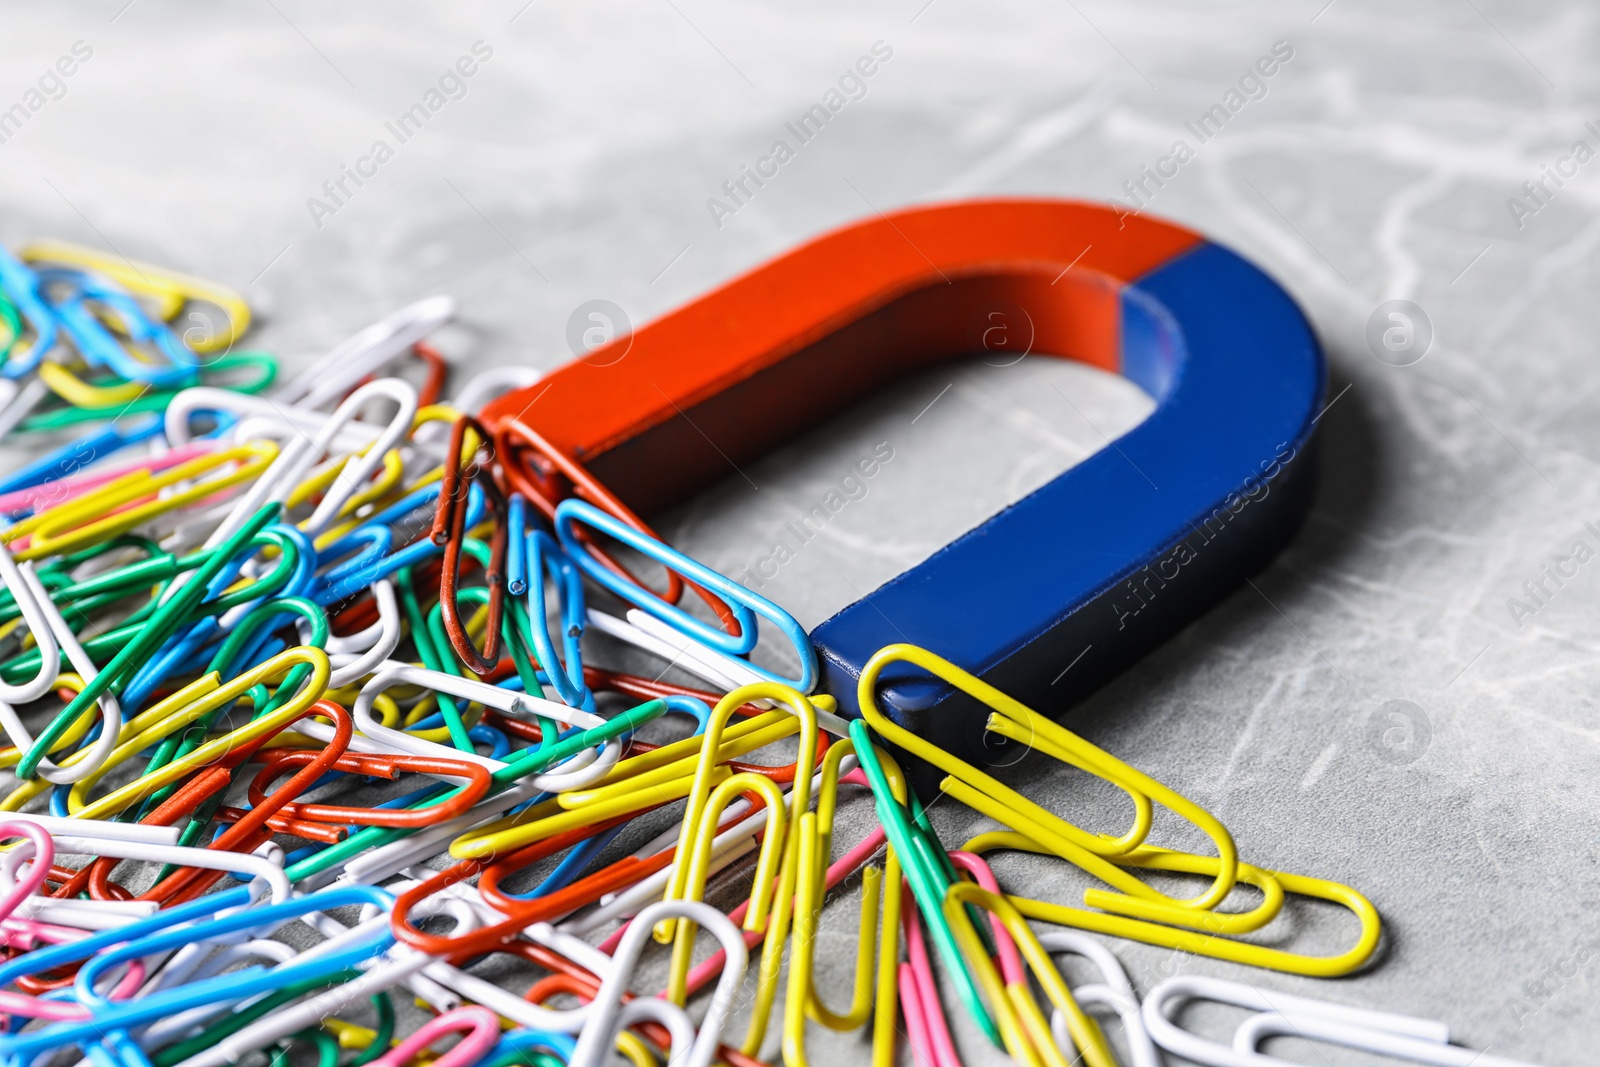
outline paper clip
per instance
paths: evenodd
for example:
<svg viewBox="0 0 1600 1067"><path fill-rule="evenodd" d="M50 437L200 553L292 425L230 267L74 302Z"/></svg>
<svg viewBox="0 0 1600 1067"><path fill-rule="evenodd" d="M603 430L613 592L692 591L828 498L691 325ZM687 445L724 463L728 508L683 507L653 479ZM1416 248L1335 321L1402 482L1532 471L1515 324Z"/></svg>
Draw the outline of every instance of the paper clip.
<svg viewBox="0 0 1600 1067"><path fill-rule="evenodd" d="M57 340L57 320L39 290L40 283L37 275L7 250L0 246L0 288L34 334L24 353L18 354L14 335L5 360L0 366L0 374L10 380L18 379L34 372L42 360L55 349Z"/></svg>
<svg viewBox="0 0 1600 1067"><path fill-rule="evenodd" d="M439 598L449 642L468 669L481 676L493 673L498 663L505 595L505 571L508 537L507 505L488 468L478 462L479 451L487 451L488 463L494 463L493 441L473 416L463 415L454 422L430 539L443 550ZM465 535L468 487L475 485L481 489L493 514L494 531L484 577L488 591L487 616L483 651L474 647L460 615L457 586L462 541ZM465 435L470 431L475 436L474 444L468 449ZM470 472L464 475L460 463L470 462Z"/></svg>
<svg viewBox="0 0 1600 1067"><path fill-rule="evenodd" d="M63 264L92 271L113 280L131 292L149 296L156 300L159 318L168 322L176 318L188 304L197 302L210 303L222 311L228 322L223 330L193 328L184 332L183 341L193 352L204 353L227 350L248 330L251 320L250 308L235 291L210 281L146 263L108 255L98 250L63 241L32 241L20 249L20 258L31 263Z"/></svg>
<svg viewBox="0 0 1600 1067"><path fill-rule="evenodd" d="M396 402L399 410L364 453L344 464L311 516L299 525L314 537L331 525L356 491L411 428L416 411L415 389L396 379L381 379L356 389L324 423L313 441L297 434L281 451L271 448L272 465L257 473L248 489L231 507L227 517L206 540L209 547L228 537L247 518L265 504L287 501L295 487L305 478L314 463L330 449L341 428L353 421L363 406L379 396ZM271 447L258 444L237 446L245 448Z"/></svg>
<svg viewBox="0 0 1600 1067"><path fill-rule="evenodd" d="M939 787L1018 831L1015 835L984 835L962 847L965 852L1006 845L1052 852L1121 891L1086 890L1084 902L1112 916L1015 897L1013 902L1029 916L1295 973L1330 976L1349 972L1364 963L1376 948L1380 930L1378 915L1367 900L1349 887L1305 876L1263 871L1238 861L1231 837L1215 818L1180 795L937 656L910 645L894 645L881 650L862 673L858 700L866 720L886 739L947 772ZM1092 837L961 760L894 723L877 710L875 691L880 670L895 660L917 664L993 710L988 727L1076 765L1126 790L1136 802L1134 827L1120 838ZM1280 890L1332 900L1349 907L1362 925L1355 947L1335 957L1309 957L1217 936L1250 931L1271 920L1281 899ZM1204 831L1218 847L1218 857L1202 857L1143 845L1147 805L1154 798ZM1211 888L1185 902L1165 896L1124 871L1128 866L1182 871L1211 877ZM1226 913L1215 910L1239 879L1246 877L1264 891L1263 904L1250 912ZM1199 934L1155 924L1175 924L1206 932Z"/></svg>
<svg viewBox="0 0 1600 1067"><path fill-rule="evenodd" d="M709 874L713 841L724 811L734 799L747 792L760 796L765 808L766 816L754 879L743 924L745 931L762 931L768 923L786 840L786 815L782 792L776 783L762 775L745 772L723 778L710 792L699 811L699 819L692 849L684 854L686 871L683 890L686 899L701 899ZM688 923L679 923L674 934L667 998L680 1006L685 1003L687 981L694 939L694 927Z"/></svg>
<svg viewBox="0 0 1600 1067"><path fill-rule="evenodd" d="M569 557L588 577L694 639L732 657L746 656L754 647L758 636L754 616L759 615L778 627L794 648L799 660L799 677L791 680L782 678L752 663L747 666L764 679L808 692L817 684L816 657L809 640L795 619L772 602L583 500L566 500L556 508L555 531ZM579 522L616 539L712 591L728 603L741 632L734 638L701 622L635 583L621 580L596 559L575 533Z"/></svg>
<svg viewBox="0 0 1600 1067"><path fill-rule="evenodd" d="M625 1009L620 998L624 985L648 939L652 927L671 917L691 920L714 934L727 958L709 1006L686 1054L681 1061L682 1067L709 1067L716 1052L723 1026L732 1007L735 993L747 967L747 950L737 927L722 913L704 903L687 900L663 900L643 910L613 954L610 973L605 976L568 1067L599 1067L614 1041L616 1028Z"/></svg>
<svg viewBox="0 0 1600 1067"><path fill-rule="evenodd" d="M84 679L84 687L41 734L17 766L17 775L31 779L38 762L50 751L67 729L111 688L139 667L147 656L181 626L206 595L209 583L227 566L230 559L276 517L277 505L265 508L193 572L194 582L164 603L137 632L94 677Z"/></svg>
<svg viewBox="0 0 1600 1067"><path fill-rule="evenodd" d="M22 418L18 425L21 431L32 433L54 433L83 423L111 421L131 415L161 413L187 390L182 387L155 389L134 384L105 388L89 384L49 361L41 365L36 382L43 383L68 397L71 406L57 407ZM253 377L230 380L222 391L244 396L262 392L276 379L277 362L262 352L240 351L210 360L197 374L199 380L215 380L239 370L253 371Z"/></svg>
<svg viewBox="0 0 1600 1067"><path fill-rule="evenodd" d="M579 571L554 538L543 530L528 530L526 498L514 492L509 499L507 523L509 533L506 575L507 592L513 596L526 596L526 610L512 608L519 632L546 670L550 684L567 704L593 709L593 697L584 679L581 639L587 620L586 601ZM547 618L545 584L548 577L555 585L562 636L562 654L558 656Z"/></svg>
<svg viewBox="0 0 1600 1067"><path fill-rule="evenodd" d="M970 1016L995 1046L1002 1046L1002 1032L980 998L977 984L954 930L944 914L943 903L953 879L941 860L943 853L924 816L916 818L907 811L907 803L916 804L914 795L896 796L885 770L885 760L875 747L865 720L856 720L850 723L850 735L862 769L870 780L876 813L901 863L912 894L928 926L938 952L954 982Z"/></svg>
<svg viewBox="0 0 1600 1067"><path fill-rule="evenodd" d="M234 441L264 436L285 444L298 432L310 436L318 434L331 418L330 413L281 404L268 398L228 389L199 385L179 391L169 401L163 412L163 432L170 447L178 447L195 439L195 415L208 414L219 417L224 424L223 429L208 431ZM331 444L331 451L348 452L364 449L377 439L380 427L354 419L343 423Z"/></svg>
<svg viewBox="0 0 1600 1067"><path fill-rule="evenodd" d="M436 1017L382 1056L372 1062L375 1067L405 1067L416 1054L426 1049L447 1034L465 1032L465 1036L447 1052L433 1061L434 1067L470 1067L500 1040L499 1018L487 1009L473 1006L460 1008Z"/></svg>
<svg viewBox="0 0 1600 1067"><path fill-rule="evenodd" d="M278 454L276 446L263 442L254 442L202 455L155 474L140 470L111 481L72 500L25 519L0 533L0 539L8 543L27 536L28 546L15 554L19 561L77 550L130 530L159 515L196 502L258 478ZM176 491L156 499L149 498L170 487ZM213 476L195 481L197 476L208 474Z"/></svg>
<svg viewBox="0 0 1600 1067"><path fill-rule="evenodd" d="M625 503L594 477L577 460L554 447L542 434L515 417L489 424L494 430L497 454L502 457L501 470L509 487L523 495L553 522L557 503L569 493L598 507L648 537L658 540L651 529ZM700 586L685 582L675 570L667 569L667 587L660 599L675 605L687 587L703 600L731 635L740 629L731 607L713 593ZM595 545L590 550L607 567L624 579L643 585L625 566ZM578 536L585 539L588 533L580 531Z"/></svg>
<svg viewBox="0 0 1600 1067"><path fill-rule="evenodd" d="M974 904L988 911L1003 922L1057 1010L1064 1015L1075 1047L1089 1067L1114 1067L1114 1059L1097 1024L1085 1015L1021 914L1004 897L971 883L956 883L947 892L943 909L986 991L1008 1048L1020 1063L1041 1062L1057 1067L1067 1067L1063 1050L1057 1048L1027 982L1004 982L995 970L962 905Z"/></svg>
<svg viewBox="0 0 1600 1067"><path fill-rule="evenodd" d="M104 469L96 469L71 477L54 477L39 483L11 490L0 496L0 514L15 515L21 512L40 512L135 471L158 472L213 451L215 445L209 441L199 441L159 454ZM46 457L49 471L72 470L117 450L145 439L150 435L140 432L129 435L112 428L83 439L71 446L71 452ZM102 441L109 442L103 452L98 452L95 445Z"/></svg>
<svg viewBox="0 0 1600 1067"><path fill-rule="evenodd" d="M160 387L191 384L200 366L195 354L183 346L165 325L151 320L133 297L110 280L83 272L48 269L37 272L62 327L69 333L79 354L92 366L108 368L124 380ZM115 323L123 337L118 337L102 323L101 316ZM137 347L133 352L124 347L124 340Z"/></svg>
<svg viewBox="0 0 1600 1067"><path fill-rule="evenodd" d="M349 337L276 392L273 399L278 403L316 410L340 397L364 378L381 370L454 316L457 304L449 296L434 296L408 305Z"/></svg>
<svg viewBox="0 0 1600 1067"><path fill-rule="evenodd" d="M16 565L4 547L0 545L0 579L11 592L23 617L33 629L41 660L41 671L35 682L49 674L54 683L59 655L64 654L84 685L94 682L99 671L39 580L30 563ZM40 759L36 769L40 777L56 785L70 785L101 768L120 742L123 720L119 699L107 692L96 700L99 712L99 736L78 757L71 768L58 767L47 759ZM14 745L23 752L33 749L35 741L12 706L14 702L31 699L41 694L26 695L28 690L0 685L0 725ZM38 619L43 619L44 628L36 628Z"/></svg>
<svg viewBox="0 0 1600 1067"><path fill-rule="evenodd" d="M1450 1044L1448 1027L1442 1023L1392 1013L1351 1007L1284 993L1263 991L1256 986L1200 976L1178 976L1163 981L1148 993L1142 1009L1144 1023L1152 1038L1164 1049L1187 1060L1213 1067L1286 1067L1287 1061L1255 1051L1264 1040L1282 1035L1322 1041L1385 1056L1444 1067L1529 1067L1524 1063ZM1231 1049L1179 1028L1172 1020L1185 1001L1206 1000L1229 1004L1256 1012L1237 1028Z"/></svg>
<svg viewBox="0 0 1600 1067"><path fill-rule="evenodd" d="M1073 931L1048 931L1037 936L1044 951L1054 954L1066 952L1085 957L1099 969L1103 982L1078 986L1072 992L1084 1009L1099 1008L1116 1014L1121 1021L1131 1058L1131 1067L1164 1067L1159 1052L1142 1020L1140 1001L1121 963L1112 952L1096 939ZM1072 1040L1065 1015L1057 1011L1052 1015L1051 1030L1058 1045L1064 1048Z"/></svg>
<svg viewBox="0 0 1600 1067"><path fill-rule="evenodd" d="M123 738L106 763L71 786L69 800L72 814L88 818L100 818L119 813L146 796L254 740L272 734L308 714L326 686L328 659L321 650L299 645L224 683L212 672L128 720ZM258 684L283 678L294 667L302 664L310 667L298 689L275 710L196 748L192 753L115 789L99 800L89 801L86 794L101 777L138 752L245 695Z"/></svg>
<svg viewBox="0 0 1600 1067"><path fill-rule="evenodd" d="M42 605L34 585L27 580L10 552L0 542L0 582L11 595L40 652L39 672L29 681L19 686L0 682L0 700L8 705L28 702L38 698L50 689L58 676L60 651L56 641L56 630Z"/></svg>
<svg viewBox="0 0 1600 1067"><path fill-rule="evenodd" d="M824 893L828 880L834 797L839 768L853 746L847 739L831 747L824 766L818 813L805 812L796 831L799 837L795 904L794 941L783 1027L783 1046L786 1063L801 1064L808 1061L805 1045L805 1022L808 1017L835 1031L853 1031L875 1015L872 999L886 973L892 975L892 963L897 954L896 933L891 927L882 946L878 946L877 910L881 887L879 870L864 866L854 992L850 1009L843 1014L830 1010L818 993L812 970ZM886 949L883 967L876 967L875 949ZM898 885L898 866L890 862L891 885ZM884 922L895 917L891 910Z"/></svg>
<svg viewBox="0 0 1600 1067"><path fill-rule="evenodd" d="M364 687L351 710L362 736L398 752L422 756L436 756L480 763L495 772L504 769L507 765L469 751L460 751L420 739L403 731L383 726L372 717L373 704L378 695L390 687L403 684L420 685L489 706L514 716L542 716L587 729L602 727L609 722L599 716L555 702L444 673L406 665L394 665L381 670ZM621 756L621 744L612 739L597 749L586 749L575 754L556 771L546 771L533 779L541 792L557 792L586 786L606 773Z"/></svg>

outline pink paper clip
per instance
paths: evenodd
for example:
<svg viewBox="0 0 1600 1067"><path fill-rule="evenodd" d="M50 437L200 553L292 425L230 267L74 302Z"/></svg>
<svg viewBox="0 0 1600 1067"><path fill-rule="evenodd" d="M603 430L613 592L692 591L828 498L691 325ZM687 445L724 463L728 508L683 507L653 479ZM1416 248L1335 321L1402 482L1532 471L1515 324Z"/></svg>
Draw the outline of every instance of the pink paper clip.
<svg viewBox="0 0 1600 1067"><path fill-rule="evenodd" d="M24 509L37 512L42 501L45 507L51 507L70 500L129 473L141 470L151 473L159 472L211 451L217 446L213 439L191 442L160 454L148 456L120 465L13 491L0 496L0 514L11 514Z"/></svg>

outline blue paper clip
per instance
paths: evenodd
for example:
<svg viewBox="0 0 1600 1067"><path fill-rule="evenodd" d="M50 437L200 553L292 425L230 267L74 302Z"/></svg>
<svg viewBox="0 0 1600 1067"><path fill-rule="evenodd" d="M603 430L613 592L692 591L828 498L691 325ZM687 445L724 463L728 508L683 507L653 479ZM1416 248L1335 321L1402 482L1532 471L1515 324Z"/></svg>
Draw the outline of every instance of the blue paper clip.
<svg viewBox="0 0 1600 1067"><path fill-rule="evenodd" d="M98 935L56 948L77 950L61 962L86 959L74 981L75 998L93 1013L89 1020L61 1022L21 1034L0 1034L0 1057L23 1063L42 1053L71 1046L86 1048L118 1031L126 1033L139 1026L197 1007L234 1002L278 989L305 978L337 973L381 954L395 942L387 923L367 937L326 953L301 958L275 967L251 966L128 1001L109 1001L95 988L109 969L153 953L170 951L196 940L192 919L204 919L204 937L212 938L264 926L271 926L315 912L348 905L372 905L385 912L393 909L393 895L375 887L348 886L326 889L277 904L255 907L239 907L251 899L247 889L214 894L107 933L120 936L104 940ZM40 964L57 954L45 949L22 958L29 966L23 973L34 973L56 964ZM145 1062L141 1052L131 1063Z"/></svg>
<svg viewBox="0 0 1600 1067"><path fill-rule="evenodd" d="M408 544L380 555L374 554L364 565L332 568L309 598L322 605L329 605L358 594L375 582L400 570L441 554L443 549L425 535ZM342 559L361 542L374 543L367 534L357 532L372 527L388 527L432 505L441 490L437 482L413 492L394 504L365 520L362 526L345 534L337 541L323 549L320 555L322 559ZM471 485L468 495L467 529L481 522L486 505L483 493L476 485Z"/></svg>
<svg viewBox="0 0 1600 1067"><path fill-rule="evenodd" d="M120 698L126 712L136 711L166 678L189 667L203 648L226 637L220 621L213 616L207 616L179 629L135 672L122 688ZM220 596L236 579L246 562L264 548L293 544L299 551L296 566L282 587L263 591L260 598L239 606L246 612L269 597L302 595L312 581L315 556L308 537L301 530L282 524L274 524L265 528L228 562L207 587L206 600Z"/></svg>
<svg viewBox="0 0 1600 1067"><path fill-rule="evenodd" d="M0 376L13 379L24 377L34 372L42 361L56 347L58 332L57 319L39 291L40 282L36 273L4 248L0 246L0 288L34 331L35 337L22 358L18 358L14 347L0 369Z"/></svg>
<svg viewBox="0 0 1600 1067"><path fill-rule="evenodd" d="M107 280L85 272L51 268L37 273L42 283L56 285L59 291L50 294L52 306L82 357L91 365L107 368L128 381L139 381L158 387L175 387L195 382L200 366L199 358L185 347L166 325L150 319L134 297ZM105 326L86 302L91 299L115 312L132 343L150 345L168 361L165 367L133 356Z"/></svg>
<svg viewBox="0 0 1600 1067"><path fill-rule="evenodd" d="M584 678L584 656L579 640L589 619L581 573L554 538L540 529L526 534L525 544L528 555L528 620L533 627L533 648L562 701L577 707L594 707L594 699ZM550 640L550 626L544 608L544 579L547 575L554 581L562 623L562 657L555 656L555 641Z"/></svg>
<svg viewBox="0 0 1600 1067"><path fill-rule="evenodd" d="M77 473L94 462L123 449L160 435L162 431L161 418L140 422L133 430L124 429L115 423L91 432L0 479L0 494L36 486Z"/></svg>
<svg viewBox="0 0 1600 1067"><path fill-rule="evenodd" d="M795 648L801 666L798 679L786 679L746 660L742 661L761 677L795 687L803 693L810 693L817 681L817 658L805 631L791 615L772 602L701 563L657 541L586 501L568 498L555 509L555 531L567 555L588 577L689 637L730 656L742 657L754 648L759 636L754 616L759 615L776 625ZM727 603L741 626L741 635L736 638L701 621L609 570L588 551L576 534L575 525L579 522L605 533L717 594Z"/></svg>

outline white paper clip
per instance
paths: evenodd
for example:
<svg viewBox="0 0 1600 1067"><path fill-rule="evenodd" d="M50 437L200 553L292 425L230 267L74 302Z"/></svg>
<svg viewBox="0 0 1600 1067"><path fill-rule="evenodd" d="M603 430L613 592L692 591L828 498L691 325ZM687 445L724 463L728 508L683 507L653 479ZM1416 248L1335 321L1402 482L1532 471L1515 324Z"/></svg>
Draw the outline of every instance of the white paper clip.
<svg viewBox="0 0 1600 1067"><path fill-rule="evenodd" d="M452 297L441 295L424 299L403 307L346 339L276 392L274 401L315 409L335 400L364 378L377 373L455 315L456 303Z"/></svg>
<svg viewBox="0 0 1600 1067"><path fill-rule="evenodd" d="M1295 1067L1287 1061L1255 1051L1262 1040L1279 1035L1299 1036L1409 1061L1451 1067L1526 1067L1530 1065L1449 1044L1449 1027L1442 1022L1348 1006L1282 993L1265 991L1255 986L1200 976L1178 976L1164 981L1149 992L1142 1009L1145 1027L1156 1043L1169 1052L1208 1067ZM1230 1048L1182 1029L1172 1021L1183 1003L1202 999L1257 1011L1238 1028Z"/></svg>

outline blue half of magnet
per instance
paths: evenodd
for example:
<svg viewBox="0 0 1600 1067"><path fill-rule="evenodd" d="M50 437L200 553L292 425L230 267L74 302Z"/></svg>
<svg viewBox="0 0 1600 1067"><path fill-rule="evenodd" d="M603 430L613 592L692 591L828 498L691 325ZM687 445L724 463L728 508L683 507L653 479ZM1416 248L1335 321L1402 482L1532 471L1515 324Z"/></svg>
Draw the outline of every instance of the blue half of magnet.
<svg viewBox="0 0 1600 1067"><path fill-rule="evenodd" d="M1226 248L1203 242L1123 286L1117 304L1122 372L1156 399L1154 413L1119 439L819 625L811 634L822 663L822 689L837 696L844 711L853 713L859 669L880 647L900 641L924 646L1046 714L1057 715L1133 663L1267 563L1295 533L1309 507L1314 479L1313 435L1327 378L1323 353L1307 321L1288 294L1262 271ZM942 746L991 763L1001 759L999 738L984 739L985 715L951 687L902 666L885 672L884 708L895 720Z"/></svg>

